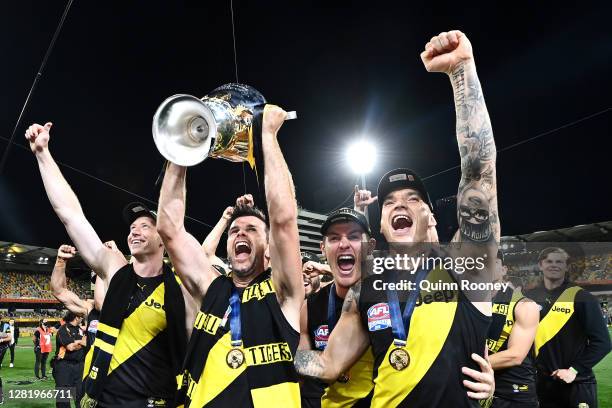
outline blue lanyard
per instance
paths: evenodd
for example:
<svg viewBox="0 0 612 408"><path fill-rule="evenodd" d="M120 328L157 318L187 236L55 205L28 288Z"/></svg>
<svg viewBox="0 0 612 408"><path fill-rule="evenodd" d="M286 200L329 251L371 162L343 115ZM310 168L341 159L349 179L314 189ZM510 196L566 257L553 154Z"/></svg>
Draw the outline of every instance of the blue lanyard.
<svg viewBox="0 0 612 408"><path fill-rule="evenodd" d="M335 308L336 302L335 285L333 282L330 286L328 301L327 319L328 325L328 335L330 335L336 323L336 317Z"/></svg>
<svg viewBox="0 0 612 408"><path fill-rule="evenodd" d="M417 298L420 292L420 284L428 274L429 270L421 269L417 272L415 283L415 289L411 290L402 315L400 313L400 309L397 291L387 289L387 296L389 303L391 321L394 340L394 344L399 347L406 345L410 327L410 323L415 306ZM396 275L394 272L392 280L395 281Z"/></svg>
<svg viewBox="0 0 612 408"><path fill-rule="evenodd" d="M241 327L240 306L240 296L237 290L233 286L230 299L230 305L231 309L230 314L230 322L231 344L234 347L241 347L242 345Z"/></svg>

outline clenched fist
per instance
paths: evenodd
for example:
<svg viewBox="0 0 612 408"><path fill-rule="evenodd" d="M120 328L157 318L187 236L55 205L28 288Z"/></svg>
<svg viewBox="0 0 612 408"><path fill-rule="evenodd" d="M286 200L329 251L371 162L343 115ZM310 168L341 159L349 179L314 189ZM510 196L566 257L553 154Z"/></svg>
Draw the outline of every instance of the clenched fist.
<svg viewBox="0 0 612 408"><path fill-rule="evenodd" d="M76 255L77 252L75 247L65 244L60 246L58 250L57 257L65 261L72 258Z"/></svg>
<svg viewBox="0 0 612 408"><path fill-rule="evenodd" d="M287 112L286 112L281 108L275 105L267 104L264 109L262 129L262 133L276 134L284 122L287 116Z"/></svg>
<svg viewBox="0 0 612 408"><path fill-rule="evenodd" d="M421 54L421 58L428 72L443 72L449 74L462 62L473 60L472 46L466 35L457 30L447 32L443 32L438 35L431 38L429 42L425 45L425 49Z"/></svg>
<svg viewBox="0 0 612 408"><path fill-rule="evenodd" d="M42 151L47 148L50 136L49 132L52 126L52 122L48 122L43 126L39 124L34 124L29 127L25 132L25 136L29 143L31 149L33 153L37 153Z"/></svg>

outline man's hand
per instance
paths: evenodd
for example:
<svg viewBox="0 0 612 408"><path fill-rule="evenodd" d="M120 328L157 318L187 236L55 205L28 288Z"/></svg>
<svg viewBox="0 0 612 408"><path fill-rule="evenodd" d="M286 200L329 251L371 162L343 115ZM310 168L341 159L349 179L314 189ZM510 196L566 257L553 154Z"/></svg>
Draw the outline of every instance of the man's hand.
<svg viewBox="0 0 612 408"><path fill-rule="evenodd" d="M38 124L34 124L29 127L25 132L25 136L29 143L31 149L33 153L40 152L47 148L50 136L50 130L52 126L52 122L48 122L43 126Z"/></svg>
<svg viewBox="0 0 612 408"><path fill-rule="evenodd" d="M568 384L572 383L575 379L577 374L576 372L570 369L559 369L554 371L551 375L553 378L561 380Z"/></svg>
<svg viewBox="0 0 612 408"><path fill-rule="evenodd" d="M432 37L430 41L425 46L425 50L421 54L421 58L428 72L442 72L450 74L457 65L464 61L472 60L473 56L471 43L463 33L457 30L447 32L443 32L436 36Z"/></svg>
<svg viewBox="0 0 612 408"><path fill-rule="evenodd" d="M360 190L358 185L355 185L354 190L354 209L364 214L367 206L377 201L377 196L372 197L371 191L367 190Z"/></svg>
<svg viewBox="0 0 612 408"><path fill-rule="evenodd" d="M250 194L246 194L241 196L236 199L236 206L244 206L253 207L254 205L254 200L252 195ZM233 207L232 209L232 214L233 212Z"/></svg>
<svg viewBox="0 0 612 408"><path fill-rule="evenodd" d="M281 108L275 105L267 104L264 109L263 118L262 133L265 133L275 135L278 131L284 122L287 116L287 112L286 112Z"/></svg>
<svg viewBox="0 0 612 408"><path fill-rule="evenodd" d="M480 400L490 398L494 393L495 387L494 372L487 358L489 352L485 351L485 358L473 353L471 358L479 364L481 370L480 372L466 367L462 367L462 373L477 381L475 382L464 380L463 381L464 386L470 390L467 394L469 398Z"/></svg>
<svg viewBox="0 0 612 408"><path fill-rule="evenodd" d="M64 244L59 247L57 255L58 258L61 259L66 262L75 256L77 252L75 247L65 244Z"/></svg>
<svg viewBox="0 0 612 408"><path fill-rule="evenodd" d="M321 275L331 274L331 271L328 265L312 261L306 261L302 266L302 271L307 277L312 278Z"/></svg>
<svg viewBox="0 0 612 408"><path fill-rule="evenodd" d="M232 215L233 215L234 209L234 207L228 206L224 211L222 215L222 219L226 220L224 221L228 221L230 220Z"/></svg>

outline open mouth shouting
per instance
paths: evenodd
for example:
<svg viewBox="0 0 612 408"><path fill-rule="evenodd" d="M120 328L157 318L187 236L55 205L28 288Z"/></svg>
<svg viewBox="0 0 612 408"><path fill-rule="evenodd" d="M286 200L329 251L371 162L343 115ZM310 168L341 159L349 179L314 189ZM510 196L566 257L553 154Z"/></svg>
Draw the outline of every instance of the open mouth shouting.
<svg viewBox="0 0 612 408"><path fill-rule="evenodd" d="M391 224L394 233L401 235L408 234L413 226L413 219L407 214L397 214L392 217Z"/></svg>
<svg viewBox="0 0 612 408"><path fill-rule="evenodd" d="M237 241L234 246L235 258L236 260L241 261L248 259L252 251L250 244L246 241Z"/></svg>
<svg viewBox="0 0 612 408"><path fill-rule="evenodd" d="M350 254L342 254L338 256L336 261L339 269L340 274L347 275L351 273L354 268L356 260L354 255Z"/></svg>

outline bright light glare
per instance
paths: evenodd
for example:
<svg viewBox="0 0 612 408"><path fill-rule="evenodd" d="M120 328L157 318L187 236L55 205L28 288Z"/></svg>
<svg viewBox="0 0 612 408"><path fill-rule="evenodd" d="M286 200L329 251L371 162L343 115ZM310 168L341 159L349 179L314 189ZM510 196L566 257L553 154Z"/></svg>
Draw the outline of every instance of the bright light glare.
<svg viewBox="0 0 612 408"><path fill-rule="evenodd" d="M374 145L364 140L360 140L350 146L347 152L347 162L355 173L360 174L368 174L373 168L376 161L376 149Z"/></svg>

